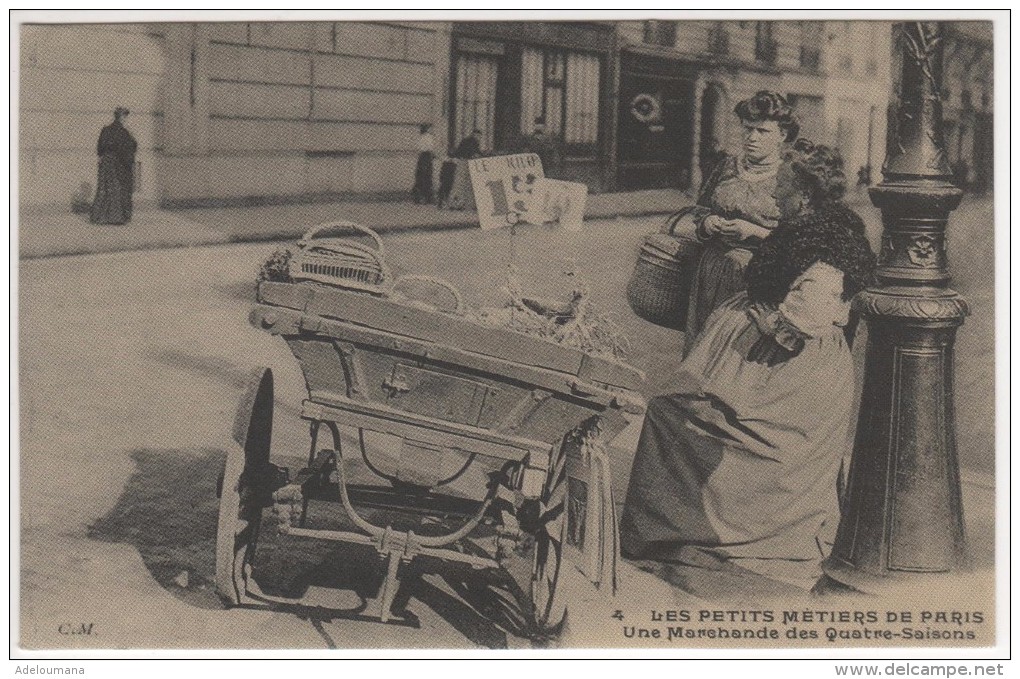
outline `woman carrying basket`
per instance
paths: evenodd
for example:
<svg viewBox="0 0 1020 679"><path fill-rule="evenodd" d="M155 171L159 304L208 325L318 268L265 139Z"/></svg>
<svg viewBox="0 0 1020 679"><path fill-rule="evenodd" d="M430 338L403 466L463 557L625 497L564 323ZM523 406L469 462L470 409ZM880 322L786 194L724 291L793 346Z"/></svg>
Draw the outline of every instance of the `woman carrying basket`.
<svg viewBox="0 0 1020 679"><path fill-rule="evenodd" d="M742 124L742 153L740 158L724 155L703 182L697 204L680 218L675 227L677 236L698 239L705 247L694 275L685 327L685 356L702 329L708 317L719 304L744 288L744 271L754 251L776 226L780 215L775 199L776 175L789 141L795 140L800 129L789 104L779 93L761 90L752 97L738 103L734 110Z"/></svg>

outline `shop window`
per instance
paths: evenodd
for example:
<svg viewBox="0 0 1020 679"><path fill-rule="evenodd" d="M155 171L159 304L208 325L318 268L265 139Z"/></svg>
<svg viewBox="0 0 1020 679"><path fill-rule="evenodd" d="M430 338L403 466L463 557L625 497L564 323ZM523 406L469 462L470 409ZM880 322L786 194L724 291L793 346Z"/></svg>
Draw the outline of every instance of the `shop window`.
<svg viewBox="0 0 1020 679"><path fill-rule="evenodd" d="M471 54L459 54L457 58L453 123L453 137L450 143L454 146L477 129L481 132L480 142L483 150L492 150L494 142L496 86L498 61L493 57Z"/></svg>
<svg viewBox="0 0 1020 679"><path fill-rule="evenodd" d="M563 52L551 51L544 54L544 77L543 82L544 104L544 116L547 134L558 137L563 133L565 109L564 105L566 77L566 58Z"/></svg>
<svg viewBox="0 0 1020 679"><path fill-rule="evenodd" d="M864 26L868 34L868 48L867 59L865 65L865 72L867 77L875 77L878 73L878 64L875 56L879 51L878 40L880 24L875 24Z"/></svg>
<svg viewBox="0 0 1020 679"><path fill-rule="evenodd" d="M524 135L533 133L536 119L544 120L545 134L560 139L569 145L592 145L597 143L600 81L600 63L597 56L582 53L526 48L522 54L521 130Z"/></svg>
<svg viewBox="0 0 1020 679"><path fill-rule="evenodd" d="M800 67L812 71L819 71L821 67L821 51L823 39L824 23L819 21L800 21L800 39L799 62Z"/></svg>
<svg viewBox="0 0 1020 679"><path fill-rule="evenodd" d="M713 54L720 55L727 55L729 52L729 34L726 26L726 22L720 21L713 21L709 29L708 36L708 51Z"/></svg>
<svg viewBox="0 0 1020 679"><path fill-rule="evenodd" d="M756 25L755 54L755 59L763 64L774 65L776 60L777 52L777 45L773 35L773 23L766 21L758 21Z"/></svg>
<svg viewBox="0 0 1020 679"><path fill-rule="evenodd" d="M853 70L853 60L851 52L853 48L852 39L852 31L853 27L850 21L841 21L842 33L840 41L840 54L838 60L838 64L839 70L843 73L850 74Z"/></svg>
<svg viewBox="0 0 1020 679"><path fill-rule="evenodd" d="M646 21L644 24L644 43L668 47L672 47L676 45L677 30L676 22L670 21Z"/></svg>

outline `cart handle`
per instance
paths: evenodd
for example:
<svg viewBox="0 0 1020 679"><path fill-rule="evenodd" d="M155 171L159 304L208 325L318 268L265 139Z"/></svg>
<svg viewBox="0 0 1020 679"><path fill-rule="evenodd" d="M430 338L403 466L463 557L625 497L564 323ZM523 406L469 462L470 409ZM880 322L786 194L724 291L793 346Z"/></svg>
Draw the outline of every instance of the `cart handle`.
<svg viewBox="0 0 1020 679"><path fill-rule="evenodd" d="M370 228L347 220L336 221L323 223L313 227L305 233L299 242L302 245L308 245L310 241L318 237L321 232L336 228L342 228L349 231L352 230L368 236L374 241L376 250L380 259L383 259L384 249L383 242L377 232Z"/></svg>
<svg viewBox="0 0 1020 679"><path fill-rule="evenodd" d="M457 288L452 284L445 280L430 276L422 275L407 275L398 278L394 282L392 288L394 291L402 282L413 281L431 283L444 288L449 291L453 298L456 306L454 312L459 315L463 315L465 308L462 296Z"/></svg>

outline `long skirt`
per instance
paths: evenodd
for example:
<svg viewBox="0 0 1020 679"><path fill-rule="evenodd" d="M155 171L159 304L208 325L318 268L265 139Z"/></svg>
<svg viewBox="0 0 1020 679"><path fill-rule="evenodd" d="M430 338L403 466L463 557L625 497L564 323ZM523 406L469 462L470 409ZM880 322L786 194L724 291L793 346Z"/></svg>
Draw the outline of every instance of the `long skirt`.
<svg viewBox="0 0 1020 679"><path fill-rule="evenodd" d="M417 160L414 185L412 191L412 196L415 203L423 203L428 204L432 203L434 199L433 184L433 160L434 156L430 151L420 152Z"/></svg>
<svg viewBox="0 0 1020 679"><path fill-rule="evenodd" d="M454 166L450 183L450 189L442 206L454 210L472 210L476 208L470 177L469 165L467 160L458 159L453 161Z"/></svg>
<svg viewBox="0 0 1020 679"><path fill-rule="evenodd" d="M743 293L726 301L712 316L681 367L677 392L650 400L634 462L620 528L623 553L631 558L683 562L685 550L700 548L753 572L802 585L820 573L820 563L830 546L839 520L837 482L841 463L852 447L854 371L845 338L838 326L809 340L797 356L771 367L746 360L747 353L762 334L746 314L748 302Z"/></svg>
<svg viewBox="0 0 1020 679"><path fill-rule="evenodd" d="M708 246L700 259L693 281L685 331L684 348L684 357L688 354L710 315L720 304L734 295L746 289L745 270L753 254L749 249L731 247L717 242Z"/></svg>
<svg viewBox="0 0 1020 679"><path fill-rule="evenodd" d="M130 221L132 215L133 163L124 162L110 155L106 155L99 158L96 193L90 211L90 222L97 224L124 224Z"/></svg>

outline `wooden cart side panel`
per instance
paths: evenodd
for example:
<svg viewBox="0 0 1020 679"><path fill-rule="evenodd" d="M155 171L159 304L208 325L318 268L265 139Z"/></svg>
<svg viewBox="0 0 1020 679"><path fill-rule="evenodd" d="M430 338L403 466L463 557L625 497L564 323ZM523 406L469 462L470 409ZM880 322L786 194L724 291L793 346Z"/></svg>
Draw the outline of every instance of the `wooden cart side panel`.
<svg viewBox="0 0 1020 679"><path fill-rule="evenodd" d="M531 338L484 327L455 316L437 313L363 295L343 293L337 295L316 291L305 309L306 313L353 321L367 326L386 330L395 334L468 348L475 352L577 375L580 369L581 355L560 350L557 346Z"/></svg>
<svg viewBox="0 0 1020 679"><path fill-rule="evenodd" d="M327 392L345 396L351 396L347 375L338 353L333 344L315 340L304 340L292 337L288 342L290 349L301 365L309 393L316 392Z"/></svg>
<svg viewBox="0 0 1020 679"><path fill-rule="evenodd" d="M257 290L257 300L263 303L286 307L304 311L314 291L311 286L286 283L278 283L265 281L259 283Z"/></svg>
<svg viewBox="0 0 1020 679"><path fill-rule="evenodd" d="M639 371L623 364L588 355L580 351L503 329L486 327L459 317L414 307L365 294L313 285L263 282L259 287L258 300L265 303L300 310L306 313L338 319L408 337L466 349L472 352L528 366L534 366L577 376L596 382L632 389L639 387L643 379Z"/></svg>
<svg viewBox="0 0 1020 679"><path fill-rule="evenodd" d="M260 304L252 310L252 324L274 334L290 335L302 331L322 333L343 341L416 356L425 361L443 363L456 367L459 372L475 372L517 382L524 388L537 387L562 395L576 397L579 384L575 376L530 365L525 365L427 341L401 337L385 331L372 329L346 322L305 315L299 312ZM592 385L580 385L583 391L593 392L584 395L583 400L599 409L608 407L615 395Z"/></svg>

